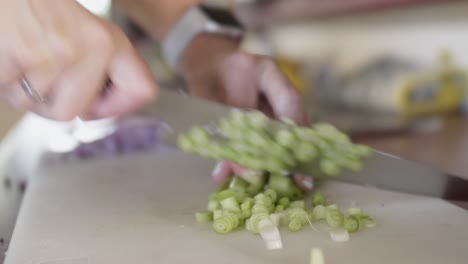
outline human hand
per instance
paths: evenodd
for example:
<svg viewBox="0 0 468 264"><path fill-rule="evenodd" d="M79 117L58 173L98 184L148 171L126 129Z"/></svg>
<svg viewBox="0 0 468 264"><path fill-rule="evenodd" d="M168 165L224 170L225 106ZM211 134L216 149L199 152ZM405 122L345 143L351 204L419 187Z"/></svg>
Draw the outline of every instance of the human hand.
<svg viewBox="0 0 468 264"><path fill-rule="evenodd" d="M83 119L104 117L122 114L132 111L157 94L157 86L148 67L120 29L91 13L76 1L52 0L48 1L32 0L0 0L0 32L3 36L0 40L0 55L3 59L0 63L0 96L18 110L31 111L46 117L63 121L68 121L78 116ZM45 102L34 101L23 91L21 83L24 78L33 90L48 100ZM110 88L103 97L102 89L109 78L111 82Z"/></svg>
<svg viewBox="0 0 468 264"><path fill-rule="evenodd" d="M301 96L272 59L244 52L239 49L239 43L231 39L215 36L200 36L194 40L185 53L181 63L183 74L188 83L191 93L195 96L202 97L236 107L247 109L257 109L274 118L288 118L302 125L308 125L310 120L305 111Z"/></svg>
<svg viewBox="0 0 468 264"><path fill-rule="evenodd" d="M258 109L273 118L288 118L301 125L309 125L310 120L304 109L300 95L281 72L271 58L257 56L240 51L237 43L231 40L213 36L203 36L195 39L188 49L182 61L182 68L184 76L189 84L190 90L193 95L202 97L236 107L250 109ZM243 176L248 170L230 161L221 161L213 171L213 178L216 183L221 183L232 175ZM296 174L293 178L297 186L305 192L310 191L313 187L313 177Z"/></svg>

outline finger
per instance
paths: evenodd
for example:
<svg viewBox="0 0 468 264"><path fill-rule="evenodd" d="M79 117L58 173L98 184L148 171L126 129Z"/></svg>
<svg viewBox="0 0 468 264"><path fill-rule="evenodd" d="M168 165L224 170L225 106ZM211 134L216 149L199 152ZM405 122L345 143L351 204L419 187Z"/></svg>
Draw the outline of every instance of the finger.
<svg viewBox="0 0 468 264"><path fill-rule="evenodd" d="M308 192L312 190L314 186L314 182L312 177L310 176L303 175L299 174L294 174L293 177L295 183L298 188L305 192Z"/></svg>
<svg viewBox="0 0 468 264"><path fill-rule="evenodd" d="M261 90L265 95L272 108L274 113L277 118L289 118L300 124L306 123L306 115L304 112L302 99L299 93L282 73L278 66L271 60L267 59L263 59L258 65L258 84Z"/></svg>
<svg viewBox="0 0 468 264"><path fill-rule="evenodd" d="M20 79L8 88L6 92L8 100L13 107L19 110L28 110L34 112L42 112L44 108L44 103L49 103L51 99L53 85L62 73L63 69L56 64L51 64L49 68L39 68L31 70L29 74L25 74L24 78L28 83L31 89L33 90L46 101L41 101L42 99L38 101L25 91L22 86L22 79Z"/></svg>
<svg viewBox="0 0 468 264"><path fill-rule="evenodd" d="M93 108L94 115L101 118L111 116L125 114L136 110L152 99L157 95L158 87L149 67L138 53L130 44L120 31L114 31L115 39L121 39L121 44L109 66L108 74L112 82L112 88L107 92L105 97L99 98L96 102Z"/></svg>
<svg viewBox="0 0 468 264"><path fill-rule="evenodd" d="M222 84L224 87L226 92L225 96L224 103L235 107L251 109L257 107L258 103L258 92L255 80L257 78L255 70L256 64L256 60L250 55L242 52L238 52L225 59L221 73Z"/></svg>
<svg viewBox="0 0 468 264"><path fill-rule="evenodd" d="M222 161L217 164L212 172L212 177L214 182L218 184L225 182L233 173L231 165L231 162L227 161Z"/></svg>
<svg viewBox="0 0 468 264"><path fill-rule="evenodd" d="M93 23L84 27L93 38L84 41L85 47L82 52L83 55L78 55L83 59L73 65L68 69L64 70L63 73L54 85L55 94L47 114L53 118L64 121L71 120L78 116L85 114L91 105L99 95L104 85L107 78L107 71L109 63L115 50L115 45L114 40L108 30L98 23Z"/></svg>

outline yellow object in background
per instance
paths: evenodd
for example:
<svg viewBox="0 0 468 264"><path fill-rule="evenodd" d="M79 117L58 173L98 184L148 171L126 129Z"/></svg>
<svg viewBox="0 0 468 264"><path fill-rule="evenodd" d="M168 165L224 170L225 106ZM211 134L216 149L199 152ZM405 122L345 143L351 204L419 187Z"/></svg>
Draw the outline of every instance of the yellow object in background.
<svg viewBox="0 0 468 264"><path fill-rule="evenodd" d="M466 92L466 88L468 85L468 79L466 78L466 74L460 71L451 70L450 72L443 71L425 75L409 79L406 86L402 89L400 105L403 113L410 116L415 116L449 112L459 109L463 103Z"/></svg>
<svg viewBox="0 0 468 264"><path fill-rule="evenodd" d="M453 61L451 54L447 51L443 51L440 56L441 68L433 72L426 72L418 76L414 76L408 81L401 94L401 105L402 110L406 115L415 116L449 112L459 109L463 103L468 85L468 75L462 70L457 67Z"/></svg>
<svg viewBox="0 0 468 264"><path fill-rule="evenodd" d="M332 76L324 81L319 78L315 87L319 88L322 100L333 107L352 110L363 110L369 112L389 113L412 117L439 114L454 111L462 108L468 86L467 74L451 60L449 53L442 53L440 65L422 65L403 59L390 56L384 56L371 62L363 67L356 68L352 73L341 76L332 71L326 72L325 76Z"/></svg>
<svg viewBox="0 0 468 264"><path fill-rule="evenodd" d="M306 93L305 82L300 73L301 68L300 64L288 59L284 58L277 58L275 62L279 65L280 69L285 75L296 89L303 95Z"/></svg>

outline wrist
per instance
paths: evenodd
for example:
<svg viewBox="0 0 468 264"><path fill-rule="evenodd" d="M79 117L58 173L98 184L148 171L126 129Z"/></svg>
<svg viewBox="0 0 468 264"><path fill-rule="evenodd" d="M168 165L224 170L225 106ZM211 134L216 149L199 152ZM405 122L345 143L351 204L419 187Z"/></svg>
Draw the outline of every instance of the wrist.
<svg viewBox="0 0 468 264"><path fill-rule="evenodd" d="M144 30L149 35L154 39L158 41L162 41L170 30L183 14L186 10L200 2L200 0L178 0L176 5L172 0L113 0L113 4L123 10L130 19Z"/></svg>

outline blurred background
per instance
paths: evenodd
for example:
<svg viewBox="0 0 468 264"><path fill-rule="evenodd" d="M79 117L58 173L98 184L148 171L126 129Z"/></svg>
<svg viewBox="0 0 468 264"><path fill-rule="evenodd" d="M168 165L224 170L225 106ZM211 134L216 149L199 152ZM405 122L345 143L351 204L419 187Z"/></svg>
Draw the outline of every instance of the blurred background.
<svg viewBox="0 0 468 264"><path fill-rule="evenodd" d="M231 1L209 0L210 4L223 6L234 10L250 31L243 44L246 50L275 57L285 73L303 94L314 117L324 119L353 134L386 133L411 129L436 123L434 117L464 110L467 84L468 38L466 31L468 24L468 1L396 0L327 0L252 1L242 0ZM158 51L158 45L139 33L117 9L106 14L123 26L152 66L154 73L164 88L181 87L180 79L167 68Z"/></svg>
<svg viewBox="0 0 468 264"><path fill-rule="evenodd" d="M368 144L377 149L440 168L455 174L466 175L468 170L468 120L466 116L468 109L468 1L458 0L233 0L209 0L209 4L222 6L234 10L248 28L248 34L243 44L244 49L257 53L273 56L293 83L302 94L314 119L329 122L352 135L355 141ZM6 250L27 178L34 170L36 146L48 147L47 152L63 154L75 151L80 145L89 144L110 135L115 129L115 123L110 119L83 127L80 120L65 124L50 123L31 115L18 113L0 104L0 138L0 167L3 183L0 187L0 252ZM114 9L110 0L79 0L82 4L95 13L113 20L125 30L150 65L162 89L185 89L183 80L167 66L159 51L159 45L143 34L125 16L121 11ZM15 147L18 140L27 147L19 150Z"/></svg>

